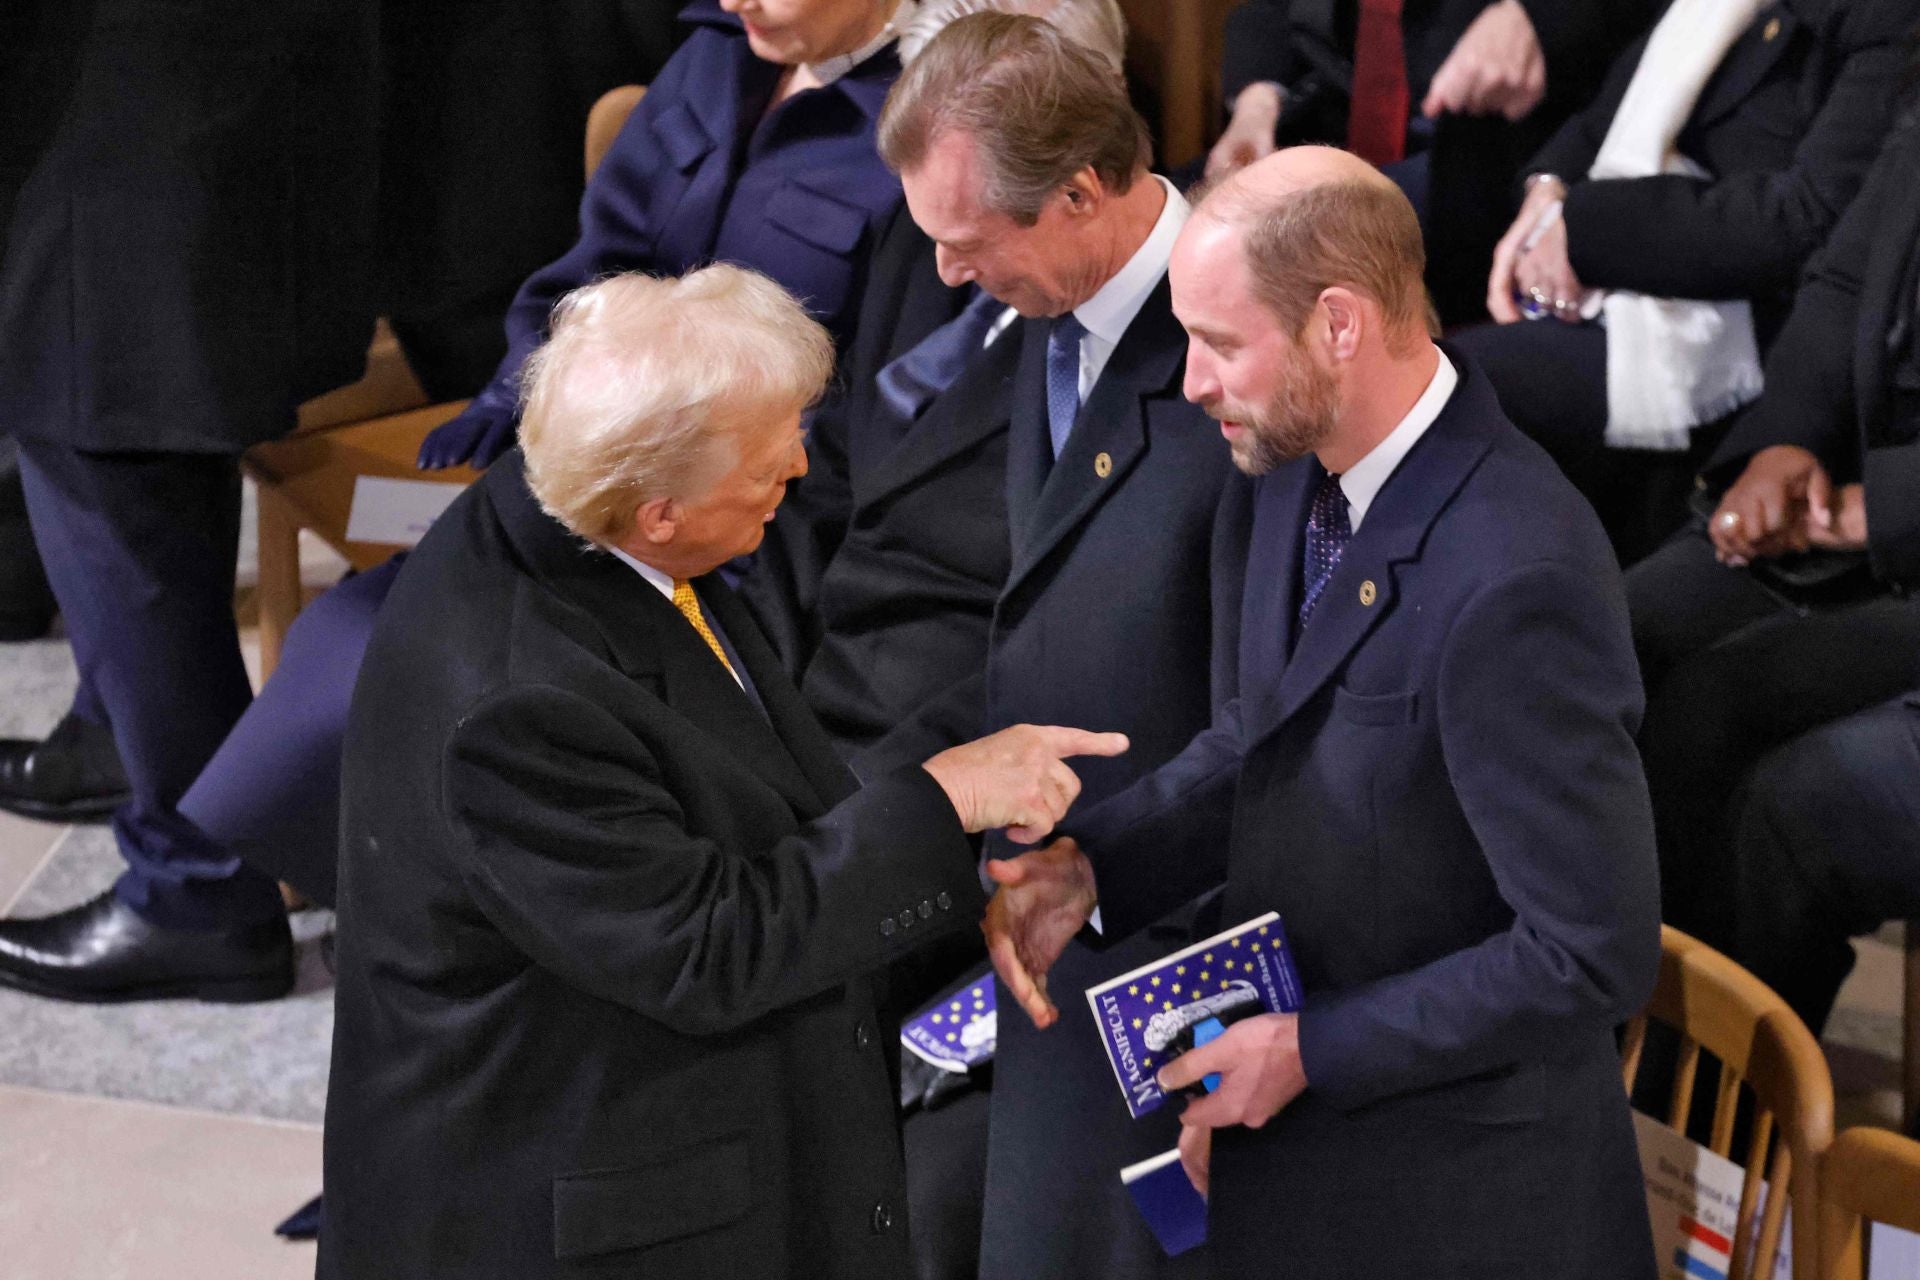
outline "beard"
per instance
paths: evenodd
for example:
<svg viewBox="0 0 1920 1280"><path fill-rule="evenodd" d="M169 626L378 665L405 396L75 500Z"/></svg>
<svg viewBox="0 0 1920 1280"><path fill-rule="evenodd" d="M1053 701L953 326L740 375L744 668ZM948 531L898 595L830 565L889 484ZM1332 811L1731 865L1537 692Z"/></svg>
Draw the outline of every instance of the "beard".
<svg viewBox="0 0 1920 1280"><path fill-rule="evenodd" d="M1258 477L1318 449L1334 432L1341 407L1337 377L1308 355L1302 357L1266 404L1256 409L1224 404L1206 408L1217 419L1238 422L1244 429L1241 437L1230 443L1234 464L1245 474Z"/></svg>

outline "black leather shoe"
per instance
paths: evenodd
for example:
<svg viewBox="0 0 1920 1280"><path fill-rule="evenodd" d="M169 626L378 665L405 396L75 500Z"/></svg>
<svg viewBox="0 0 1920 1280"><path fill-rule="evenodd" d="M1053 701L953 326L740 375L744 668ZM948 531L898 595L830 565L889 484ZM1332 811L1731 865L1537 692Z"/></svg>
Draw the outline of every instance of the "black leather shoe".
<svg viewBox="0 0 1920 1280"><path fill-rule="evenodd" d="M188 997L222 1004L274 1000L290 992L295 982L294 952L286 919L223 933L158 929L109 892L57 915L37 919L0 921L0 984L53 999L93 1003L112 1003Z"/></svg>
<svg viewBox="0 0 1920 1280"><path fill-rule="evenodd" d="M68 714L45 740L0 739L0 808L33 819L65 823L103 820L130 798L129 787L110 731Z"/></svg>

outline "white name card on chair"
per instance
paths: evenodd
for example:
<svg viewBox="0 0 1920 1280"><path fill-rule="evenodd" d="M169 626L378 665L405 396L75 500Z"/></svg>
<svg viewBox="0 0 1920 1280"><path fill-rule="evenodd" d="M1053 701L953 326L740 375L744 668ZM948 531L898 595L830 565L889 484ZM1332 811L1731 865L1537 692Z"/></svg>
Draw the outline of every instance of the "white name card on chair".
<svg viewBox="0 0 1920 1280"><path fill-rule="evenodd" d="M1725 1280L1743 1178L1741 1166L1695 1143L1656 1120L1636 1111L1634 1117L1662 1280ZM1872 1228L1869 1280L1920 1280L1920 1237L1876 1222ZM1791 1270L1791 1224L1786 1224L1773 1280L1788 1280ZM1757 1230L1761 1210L1755 1209L1754 1221ZM1766 1188L1763 1182L1760 1201L1764 1207Z"/></svg>
<svg viewBox="0 0 1920 1280"><path fill-rule="evenodd" d="M464 491L465 485L433 481L362 476L356 478L345 536L348 541L413 547L440 514Z"/></svg>

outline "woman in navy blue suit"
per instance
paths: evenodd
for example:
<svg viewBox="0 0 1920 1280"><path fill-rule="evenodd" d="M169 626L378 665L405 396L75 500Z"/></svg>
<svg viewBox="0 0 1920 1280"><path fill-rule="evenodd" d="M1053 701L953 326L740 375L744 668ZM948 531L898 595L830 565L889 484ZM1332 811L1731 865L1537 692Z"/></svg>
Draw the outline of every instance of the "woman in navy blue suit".
<svg viewBox="0 0 1920 1280"><path fill-rule="evenodd" d="M681 15L694 29L654 82L585 191L579 239L570 251L524 283L505 320L510 349L491 382L462 414L428 438L421 455L422 467L490 463L514 443L520 365L544 339L550 305L564 293L607 273L634 270L677 276L712 260L754 267L784 285L839 339L850 327L870 244L900 202L900 186L875 152L874 123L899 68L894 38L918 8L911 0L701 0ZM342 734L348 700L371 624L399 566L390 565L344 582L306 612L290 633L281 666L180 803L180 811L230 854L229 875L279 877L322 903L333 899ZM115 994L125 1000L156 993L178 977L127 955L120 966L142 974Z"/></svg>

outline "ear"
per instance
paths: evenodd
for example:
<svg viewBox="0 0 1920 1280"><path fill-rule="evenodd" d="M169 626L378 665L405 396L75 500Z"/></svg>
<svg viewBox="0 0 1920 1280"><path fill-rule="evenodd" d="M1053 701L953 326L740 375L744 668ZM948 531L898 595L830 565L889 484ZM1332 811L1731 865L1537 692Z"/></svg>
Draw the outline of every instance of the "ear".
<svg viewBox="0 0 1920 1280"><path fill-rule="evenodd" d="M1358 294L1342 286L1333 286L1321 291L1318 302L1328 358L1335 361L1351 361L1359 354L1370 324L1370 318Z"/></svg>
<svg viewBox="0 0 1920 1280"><path fill-rule="evenodd" d="M1091 166L1084 167L1070 178L1061 189L1070 216L1080 217L1090 215L1098 210L1106 195L1104 185Z"/></svg>
<svg viewBox="0 0 1920 1280"><path fill-rule="evenodd" d="M633 526L635 536L645 543L654 546L666 546L673 540L683 514L676 499L665 497L650 500L637 508Z"/></svg>

